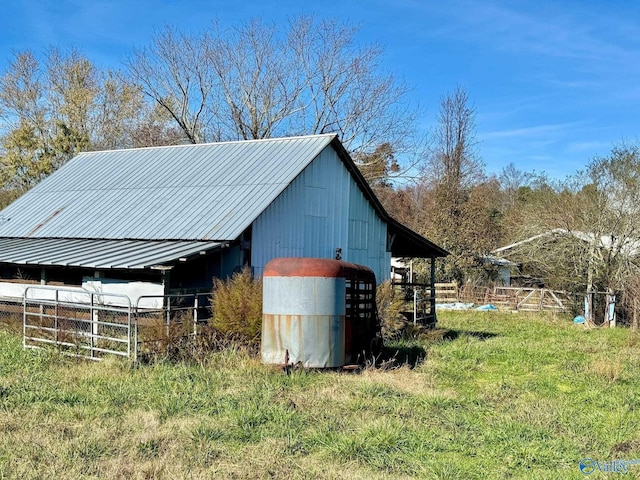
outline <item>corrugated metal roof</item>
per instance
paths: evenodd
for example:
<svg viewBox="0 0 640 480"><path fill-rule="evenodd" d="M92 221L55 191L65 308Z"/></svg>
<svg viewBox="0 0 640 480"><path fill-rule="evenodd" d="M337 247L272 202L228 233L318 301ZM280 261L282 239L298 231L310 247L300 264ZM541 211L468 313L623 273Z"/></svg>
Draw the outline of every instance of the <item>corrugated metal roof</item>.
<svg viewBox="0 0 640 480"><path fill-rule="evenodd" d="M221 242L175 241L118 240L66 239L16 238L0 238L0 263L67 266L103 269L140 269L163 265L223 246Z"/></svg>
<svg viewBox="0 0 640 480"><path fill-rule="evenodd" d="M81 153L31 190L0 212L0 237L168 240L235 240L313 159L336 138L335 134L288 138Z"/></svg>

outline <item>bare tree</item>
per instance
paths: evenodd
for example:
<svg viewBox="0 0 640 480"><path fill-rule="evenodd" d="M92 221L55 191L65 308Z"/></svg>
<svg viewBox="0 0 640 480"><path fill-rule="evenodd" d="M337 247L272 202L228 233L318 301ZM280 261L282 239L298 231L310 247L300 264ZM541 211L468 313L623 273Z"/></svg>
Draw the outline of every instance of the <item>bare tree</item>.
<svg viewBox="0 0 640 480"><path fill-rule="evenodd" d="M43 74L38 61L31 51L17 53L0 80L0 110L3 114L3 120L6 125L16 125L21 121L28 123L42 134L46 132L46 119L49 114L49 109L45 102L46 87L42 78Z"/></svg>
<svg viewBox="0 0 640 480"><path fill-rule="evenodd" d="M440 108L437 118L437 123L433 135L432 151L429 159L427 176L433 179L436 183L443 184L457 192L465 189L483 180L484 174L484 164L476 151L475 122L475 108L469 104L469 99L465 90L458 86L453 92L444 96L441 100Z"/></svg>
<svg viewBox="0 0 640 480"><path fill-rule="evenodd" d="M426 214L422 231L452 253L444 262L444 276L463 283L468 277L469 272L476 264L478 255L487 252L495 237L488 237L484 234L497 225L496 219L492 212L496 207L485 201L496 197L492 194L497 190L496 182L486 182L483 163L475 150L475 110L469 103L468 94L460 86L452 93L446 95L442 98L432 141L431 149L423 174L422 182L429 190L424 209ZM482 186L483 195L478 195L474 189Z"/></svg>
<svg viewBox="0 0 640 480"><path fill-rule="evenodd" d="M316 21L308 16L290 21L286 33L257 20L229 29L223 29L218 25L199 35L188 37L170 28L156 35L148 48L136 51L128 62L130 73L143 87L146 94L165 109L192 142L234 139L251 139L287 135L338 132L345 146L353 152L371 153L381 144L387 142L400 150L412 128L413 115L403 104L408 87L380 70L379 61L381 50L370 47L358 47L355 40L357 30L334 21Z"/></svg>
<svg viewBox="0 0 640 480"><path fill-rule="evenodd" d="M506 207L513 207L517 201L518 193L520 188L528 185L534 177L534 173L525 172L517 168L513 162L504 167L501 171L498 178L502 192L504 193Z"/></svg>
<svg viewBox="0 0 640 480"><path fill-rule="evenodd" d="M291 51L284 40L278 37L275 28L257 21L253 21L237 28L223 30L217 25L205 39L208 47L208 59L212 63L216 76L216 85L220 102L222 130L232 137L244 139L255 139L271 137L278 129L282 122L296 111L298 98L302 87L300 79L291 75L295 68L292 58L283 52Z"/></svg>
<svg viewBox="0 0 640 480"><path fill-rule="evenodd" d="M91 144L93 149L108 149L129 148L136 145L132 135L144 116L144 99L139 86L128 81L118 72L109 71L100 75L100 87L94 100L91 117L94 125L90 135Z"/></svg>
<svg viewBox="0 0 640 480"><path fill-rule="evenodd" d="M78 132L88 138L91 130L91 109L100 89L97 68L77 50L71 50L68 55L62 55L58 49L52 49L46 59L48 86L48 104L52 112L56 113L57 119Z"/></svg>
<svg viewBox="0 0 640 480"><path fill-rule="evenodd" d="M127 62L128 69L134 80L142 86L144 93L168 112L192 143L198 143L211 139L218 140L211 123L217 112L217 103L212 98L214 72L208 57L207 43L203 37L190 37L169 27L154 35L151 45L146 48L135 50Z"/></svg>
<svg viewBox="0 0 640 480"><path fill-rule="evenodd" d="M172 120L167 111L157 104L146 104L139 118L130 133L133 145L136 148L140 147L163 146L180 144L189 142L183 130L178 127Z"/></svg>
<svg viewBox="0 0 640 480"><path fill-rule="evenodd" d="M318 22L309 17L302 17L291 23L289 35L289 46L295 53L294 61L301 69L295 74L304 79L304 87L300 101L300 115L296 116L302 119L306 133L338 132L342 141L349 150L361 153L371 152L384 142L393 145L397 152L403 149L416 114L406 107L403 100L409 89L407 85L380 69L381 48L376 46L357 47L355 39L358 32L357 28L331 20Z"/></svg>

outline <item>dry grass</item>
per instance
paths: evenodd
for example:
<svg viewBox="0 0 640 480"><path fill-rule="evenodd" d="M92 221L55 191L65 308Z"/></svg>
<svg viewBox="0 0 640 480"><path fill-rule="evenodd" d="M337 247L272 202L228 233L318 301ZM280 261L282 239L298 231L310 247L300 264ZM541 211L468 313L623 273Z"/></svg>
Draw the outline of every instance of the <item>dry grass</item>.
<svg viewBox="0 0 640 480"><path fill-rule="evenodd" d="M609 383L615 383L620 377L624 368L623 362L614 357L615 358L601 358L593 360L588 367L587 372Z"/></svg>
<svg viewBox="0 0 640 480"><path fill-rule="evenodd" d="M640 457L640 347L629 330L586 330L562 319L467 313L443 315L440 325L443 333L424 345L427 360L412 368L407 365L390 370L368 368L358 373L295 370L289 375L260 364L254 354L238 346L210 352L198 362L159 361L141 366L113 359L96 364L74 361L46 351L22 351L19 337L0 331L0 478L148 479L271 478L287 479L524 478L583 478L577 463L586 456L600 461ZM628 476L640 473L633 465Z"/></svg>

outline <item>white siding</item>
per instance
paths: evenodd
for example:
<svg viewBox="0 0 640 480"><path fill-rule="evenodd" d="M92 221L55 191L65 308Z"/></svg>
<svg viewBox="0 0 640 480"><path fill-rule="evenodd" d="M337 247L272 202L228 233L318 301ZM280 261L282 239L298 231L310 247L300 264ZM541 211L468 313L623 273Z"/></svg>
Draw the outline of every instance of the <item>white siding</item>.
<svg viewBox="0 0 640 480"><path fill-rule="evenodd" d="M252 246L252 263L257 274L261 274L264 267L269 260L279 257L306 257L335 258L336 248L342 248L342 260L368 266L374 271L379 282L389 277L390 254L386 252L386 224L377 215L334 150L329 145L307 167L253 223Z"/></svg>

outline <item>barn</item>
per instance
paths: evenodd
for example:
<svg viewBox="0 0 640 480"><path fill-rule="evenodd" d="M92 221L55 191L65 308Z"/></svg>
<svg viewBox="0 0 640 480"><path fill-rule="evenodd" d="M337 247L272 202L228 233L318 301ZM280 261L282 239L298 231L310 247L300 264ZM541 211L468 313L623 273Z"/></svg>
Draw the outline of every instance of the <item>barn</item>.
<svg viewBox="0 0 640 480"><path fill-rule="evenodd" d="M249 266L259 276L269 260L278 257L306 257L337 258L372 268L379 283L389 277L391 256L434 258L446 255L446 251L389 217L335 134L297 137L81 153L0 212L0 296L21 296L30 283L82 287L124 294L135 300L138 296L210 291L213 277L224 278L243 266Z"/></svg>

